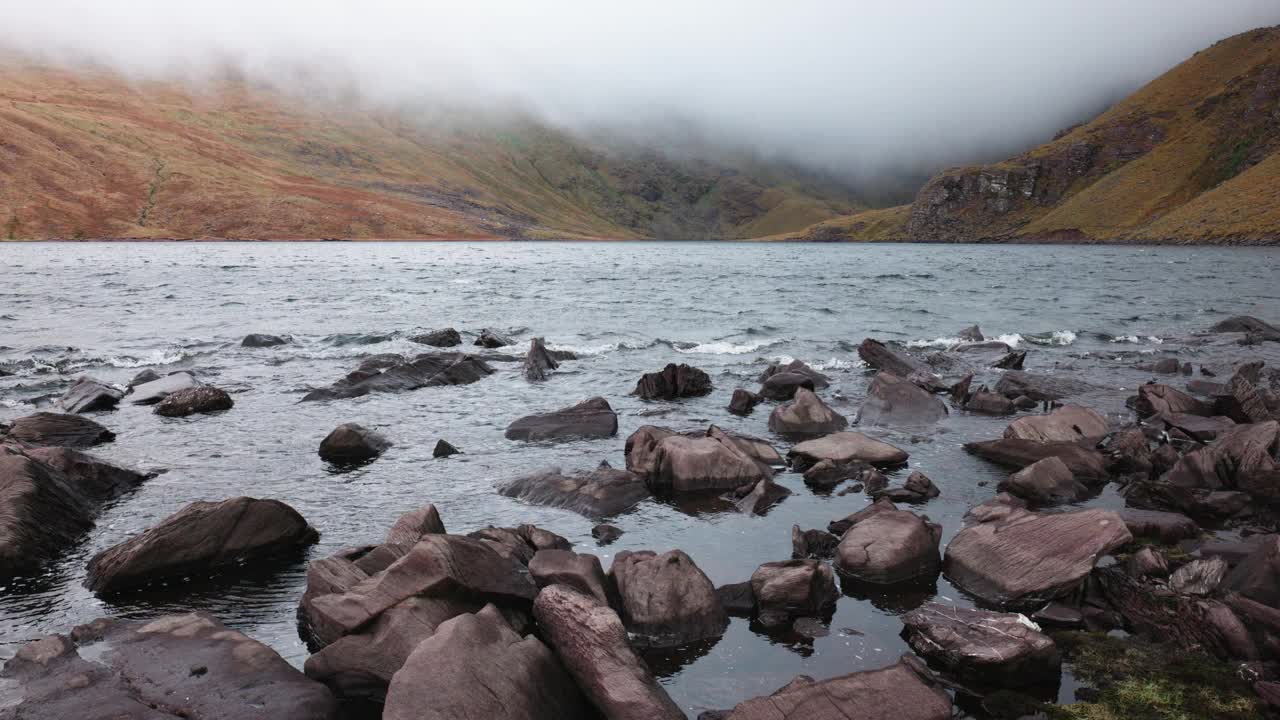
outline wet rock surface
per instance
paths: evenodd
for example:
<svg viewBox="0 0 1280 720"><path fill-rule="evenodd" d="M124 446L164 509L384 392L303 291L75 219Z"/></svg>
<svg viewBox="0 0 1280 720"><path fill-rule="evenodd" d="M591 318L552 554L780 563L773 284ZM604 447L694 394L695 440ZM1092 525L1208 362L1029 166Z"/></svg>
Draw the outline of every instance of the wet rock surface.
<svg viewBox="0 0 1280 720"><path fill-rule="evenodd" d="M686 364L668 364L663 370L643 375L637 383L633 394L645 400L669 400L702 396L710 393L712 389L711 379L704 371Z"/></svg>
<svg viewBox="0 0 1280 720"><path fill-rule="evenodd" d="M601 397L595 397L572 406L548 413L531 415L520 418L509 425L505 433L506 439L534 442L569 440L573 439L610 437L616 434L618 426L617 415L607 400Z"/></svg>
<svg viewBox="0 0 1280 720"><path fill-rule="evenodd" d="M59 409L68 413L81 413L114 409L125 393L90 377L82 377L77 379L62 397L57 402Z"/></svg>
<svg viewBox="0 0 1280 720"><path fill-rule="evenodd" d="M322 459L337 464L344 464L365 462L376 458L393 444L382 434L355 423L347 423L337 427L322 440L318 453Z"/></svg>
<svg viewBox="0 0 1280 720"><path fill-rule="evenodd" d="M197 387L182 389L168 395L155 406L154 413L166 417L185 417L196 414L205 414L230 410L235 403L226 391L209 385L201 385Z"/></svg>
<svg viewBox="0 0 1280 720"><path fill-rule="evenodd" d="M41 412L14 420L7 428L0 428L0 439L13 441L21 445L35 447L52 447L87 448L114 441L115 434L100 424L88 418L73 414Z"/></svg>
<svg viewBox="0 0 1280 720"><path fill-rule="evenodd" d="M680 550L674 550L661 554L650 551L622 552L615 556L609 574L616 586L620 601L621 616L635 645L648 647L675 647L692 641L721 636L729 622L712 583L690 558Z"/></svg>
<svg viewBox="0 0 1280 720"><path fill-rule="evenodd" d="M558 468L516 479L500 489L501 494L536 504L567 509L593 519L603 519L629 510L651 494L643 479L631 472L603 468L564 476Z"/></svg>
<svg viewBox="0 0 1280 720"><path fill-rule="evenodd" d="M1023 615L954 607L936 603L931 603L903 615L904 634L912 648L920 655L934 662L967 684L979 687L1001 687L1010 688L1057 684L1061 668L1061 657L1053 640Z"/></svg>
<svg viewBox="0 0 1280 720"><path fill-rule="evenodd" d="M443 353L421 354L410 360L397 355L377 356L367 359L345 377L326 388L315 389L305 395L302 401L317 401L360 397L373 393L401 393L429 387L440 387L472 384L492 374L494 370L484 361L471 355Z"/></svg>

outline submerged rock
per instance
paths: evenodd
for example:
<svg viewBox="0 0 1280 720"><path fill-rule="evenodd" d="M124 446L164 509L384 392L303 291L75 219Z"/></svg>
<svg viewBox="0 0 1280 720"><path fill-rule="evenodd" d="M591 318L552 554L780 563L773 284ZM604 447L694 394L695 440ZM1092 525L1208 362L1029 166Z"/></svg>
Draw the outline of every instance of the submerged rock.
<svg viewBox="0 0 1280 720"><path fill-rule="evenodd" d="M838 432L819 438L799 443L789 451L788 456L794 469L803 471L826 459L837 465L848 465L856 463L864 463L878 467L894 467L907 463L908 453L900 449L857 432Z"/></svg>
<svg viewBox="0 0 1280 720"><path fill-rule="evenodd" d="M329 387L312 390L301 399L305 402L359 397L373 393L400 393L422 388L472 384L493 373L493 369L482 360L470 355L455 353L426 353L409 360L396 355L374 356L363 361L359 367Z"/></svg>
<svg viewBox="0 0 1280 720"><path fill-rule="evenodd" d="M0 508L5 508L0 526L0 580L33 572L71 546L94 525L94 519L105 504L140 484L148 477L144 474L113 465L68 448L43 448L26 450L0 445Z"/></svg>
<svg viewBox="0 0 1280 720"><path fill-rule="evenodd" d="M58 408L67 413L79 413L114 409L123 396L123 392L90 377L79 377L57 402Z"/></svg>
<svg viewBox="0 0 1280 720"><path fill-rule="evenodd" d="M679 398L696 397L709 394L712 390L712 383L710 378L704 371L686 364L668 364L663 370L643 375L638 382L632 394L644 400L673 400Z"/></svg>
<svg viewBox="0 0 1280 720"><path fill-rule="evenodd" d="M867 391L867 396L857 416L857 423L865 425L921 425L935 422L945 417L948 413L946 406L940 399L916 385L886 372L879 372L873 379Z"/></svg>
<svg viewBox="0 0 1280 720"><path fill-rule="evenodd" d="M1095 388L1088 383L1072 378L1031 373L1015 370L1010 370L1003 373L994 388L995 392L1011 399L1025 397L1038 402L1058 400L1075 395L1086 393Z"/></svg>
<svg viewBox="0 0 1280 720"><path fill-rule="evenodd" d="M764 514L773 506L792 494L789 489L767 478L758 481L743 495L733 503L739 512L750 514ZM739 488L738 493L743 489Z"/></svg>
<svg viewBox="0 0 1280 720"><path fill-rule="evenodd" d="M882 499L849 519L852 524L844 531L836 552L835 569L845 576L862 582L879 585L890 585L921 578L931 578L937 575L940 564L939 550L942 528L925 517L897 509L891 502Z"/></svg>
<svg viewBox="0 0 1280 720"><path fill-rule="evenodd" d="M1067 594L1079 586L1099 559L1131 541L1132 537L1121 518L1114 512L1094 509L1052 514L1039 514L1013 508L1002 515L960 530L949 543L945 553L944 572L954 584L991 605L1001 607L1022 607L1044 603Z"/></svg>
<svg viewBox="0 0 1280 720"><path fill-rule="evenodd" d="M587 438L601 438L615 436L618 427L617 414L603 397L594 397L576 405L549 413L530 415L518 419L508 426L505 435L506 439L532 442L553 441Z"/></svg>
<svg viewBox="0 0 1280 720"><path fill-rule="evenodd" d="M263 348L280 346L292 343L292 339L286 336L279 336L275 335L254 333L244 337L240 344L242 347L251 348Z"/></svg>
<svg viewBox="0 0 1280 720"><path fill-rule="evenodd" d="M617 614L604 603L570 588L558 584L541 589L533 606L533 612L543 636L586 696L603 717L613 720L685 720L686 716L656 680L644 662L631 647L623 624Z"/></svg>
<svg viewBox="0 0 1280 720"><path fill-rule="evenodd" d="M725 716L726 720L949 720L952 716L952 699L917 659L906 656L896 664L877 670L859 672L817 682L794 681L772 695L760 697L741 703Z"/></svg>
<svg viewBox="0 0 1280 720"><path fill-rule="evenodd" d="M540 381L548 378L552 370L559 368L559 363L545 348L544 339L540 337L535 337L531 341L529 350L524 361L523 372L526 379L533 381Z"/></svg>
<svg viewBox="0 0 1280 720"><path fill-rule="evenodd" d="M517 498L527 502L570 510L592 519L601 519L624 512L651 495L643 478L630 472L604 468L565 476L557 467L549 470L518 478L498 490L504 496Z"/></svg>
<svg viewBox="0 0 1280 720"><path fill-rule="evenodd" d="M1015 688L1057 684L1061 671L1061 657L1053 640L1023 615L962 608L932 603L903 615L904 635L913 649L922 656L944 667L964 684L984 688Z"/></svg>
<svg viewBox="0 0 1280 720"><path fill-rule="evenodd" d="M462 336L455 328L447 328L446 329L436 330L410 337L409 340L416 343L441 348L454 347L462 344Z"/></svg>
<svg viewBox="0 0 1280 720"><path fill-rule="evenodd" d="M391 679L382 716L386 720L453 720L473 717L494 720L593 720L595 713L553 653L534 636L523 636L512 628L495 606L489 605L477 613L459 615L440 624L434 633L421 642Z"/></svg>
<svg viewBox="0 0 1280 720"><path fill-rule="evenodd" d="M991 368L1010 370L1022 370L1024 366L1027 351L1023 350L1011 351L991 364Z"/></svg>
<svg viewBox="0 0 1280 720"><path fill-rule="evenodd" d="M1047 415L1029 416L1019 418L1009 425L1004 434L1004 438L1032 440L1038 442L1078 442L1082 440L1091 440L1095 443L1108 433L1109 427L1105 417L1093 410L1079 405L1065 405Z"/></svg>
<svg viewBox="0 0 1280 720"><path fill-rule="evenodd" d="M40 412L13 420L7 429L0 425L0 438L15 441L25 446L40 447L51 447L87 448L115 440L115 434L103 426L94 421L79 415L63 413Z"/></svg>
<svg viewBox="0 0 1280 720"><path fill-rule="evenodd" d="M592 537L596 539L598 544L602 546L612 544L624 534L623 530L613 525L601 523L593 527L591 531Z"/></svg>
<svg viewBox="0 0 1280 720"><path fill-rule="evenodd" d="M166 417L185 417L195 414L203 414L230 410L234 405L232 398L224 390L208 385L201 385L196 387L182 389L168 395L155 406L154 413Z"/></svg>
<svg viewBox="0 0 1280 720"><path fill-rule="evenodd" d="M820 398L810 390L800 388L796 390L795 399L774 409L769 419L769 430L782 435L805 436L823 435L840 431L848 426L847 419L827 406Z"/></svg>
<svg viewBox="0 0 1280 720"><path fill-rule="evenodd" d="M320 444L319 454L322 459L335 464L358 463L369 461L380 455L393 444L381 434L355 423L346 423L335 428Z"/></svg>
<svg viewBox="0 0 1280 720"><path fill-rule="evenodd" d="M506 336L490 328L485 328L480 333L473 345L491 349L508 346L514 344L512 340Z"/></svg>
<svg viewBox="0 0 1280 720"><path fill-rule="evenodd" d="M659 555L651 551L621 552L615 558L609 574L614 581L621 601L621 615L634 643L646 647L674 647L690 642L722 635L729 621L711 582L690 558L680 550L673 550Z"/></svg>
<svg viewBox="0 0 1280 720"><path fill-rule="evenodd" d="M739 388L734 391L727 409L730 413L741 416L749 415L753 411L755 407L762 399L760 396L744 389Z"/></svg>
<svg viewBox="0 0 1280 720"><path fill-rule="evenodd" d="M12 717L33 720L104 720L120 718L156 719L181 717L205 720L246 720L250 718L270 718L274 720L338 720L339 704L324 686L305 677L269 647L227 627L206 613L164 616L146 623L104 619L75 628L69 636L54 635L26 644L6 664L1 675L19 684Z"/></svg>
<svg viewBox="0 0 1280 720"><path fill-rule="evenodd" d="M96 593L103 594L135 588L155 581L197 573L206 573L220 568L297 550L315 542L320 536L294 509L279 501L240 497L218 502L194 502L146 531L99 553L89 561L85 586Z"/></svg>
<svg viewBox="0 0 1280 720"><path fill-rule="evenodd" d="M433 457L438 459L462 453L459 449L444 439L439 439L433 450Z"/></svg>

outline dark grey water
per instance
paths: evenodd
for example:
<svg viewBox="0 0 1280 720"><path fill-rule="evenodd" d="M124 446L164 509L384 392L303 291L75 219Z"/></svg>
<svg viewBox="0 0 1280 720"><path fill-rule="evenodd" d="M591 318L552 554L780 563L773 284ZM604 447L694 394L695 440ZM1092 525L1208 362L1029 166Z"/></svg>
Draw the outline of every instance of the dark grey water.
<svg viewBox="0 0 1280 720"><path fill-rule="evenodd" d="M622 467L624 438L642 424L727 428L769 438L767 404L745 419L723 411L734 387L756 388L755 377L771 360L801 358L832 376L827 401L852 418L869 379L854 350L864 336L937 347L971 322L1030 351L1026 369L1084 377L1106 389L1082 400L1121 422L1125 396L1150 376L1132 366L1166 355L1224 368L1244 356L1280 361L1275 343L1261 349L1183 340L1225 316L1244 313L1280 320L1280 252L1275 249L681 244L263 244L0 245L0 366L18 374L0 379L0 420L31 413L42 397L59 394L81 373L122 384L142 368L194 368L201 377L234 393L237 407L219 416L166 420L134 406L97 416L119 439L94 451L121 464L168 470L107 510L84 542L45 574L0 588L0 658L25 640L106 614L143 617L176 609L204 608L301 664L306 654L293 625L305 567L104 602L81 588L86 559L190 503L244 494L285 500L324 534L312 557L381 538L400 512L435 502L452 532L528 521L558 532L605 561L621 550L684 548L717 584L745 580L761 562L789 558L791 525L817 529L866 505L865 496L815 496L795 474L779 476L795 493L764 517L688 512L654 500L613 521L627 532L615 545L596 549L585 518L500 497L494 485L541 467L590 468L605 460ZM929 597L966 602L945 580L920 597L841 598L828 636L804 644L773 641L737 619L719 642L652 661L671 692L691 714L771 691L801 672L824 678L888 664L905 650L897 614ZM447 326L473 333L486 325L510 331L524 344L535 334L582 355L543 384L525 382L517 364L498 364L499 373L474 385L299 405L304 391L336 380L372 353L429 351L405 339L415 331ZM966 508L990 498L1003 472L960 451L964 441L999 437L1008 421L955 413L928 432L863 429L911 451L911 467L928 473L944 493L922 509L953 535ZM618 438L553 445L527 445L504 440L503 429L515 417L565 406L599 393L621 413ZM397 443L383 458L354 472L336 475L315 454L320 439L336 425L349 420L380 428ZM672 403L645 403L628 396L638 376L674 361L695 364L711 374L717 390L709 397ZM249 332L291 334L297 343L277 349L242 349L237 342ZM430 451L441 436L465 450L465 456L435 462ZM1110 491L1088 504L1118 504Z"/></svg>

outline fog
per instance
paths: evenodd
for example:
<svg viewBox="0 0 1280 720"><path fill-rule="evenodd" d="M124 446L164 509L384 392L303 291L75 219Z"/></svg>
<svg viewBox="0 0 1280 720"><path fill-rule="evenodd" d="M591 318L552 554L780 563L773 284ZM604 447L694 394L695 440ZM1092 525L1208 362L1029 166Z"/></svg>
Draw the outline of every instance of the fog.
<svg viewBox="0 0 1280 720"><path fill-rule="evenodd" d="M1064 2L955 0L878 2L798 0L647 0L629 3L576 0L486 0L394 2L390 0L40 0L10 1L0 13L0 44L65 64L93 60L145 79L179 77L194 82L230 66L253 79L317 97L353 87L363 103L420 108L463 107L500 113L518 109L568 129L612 132L674 146L703 142L739 148L856 178L892 171L915 171L1009 153L1049 138L1053 132L1093 114L1213 41L1250 28L1280 23L1277 0L1079 0Z"/></svg>

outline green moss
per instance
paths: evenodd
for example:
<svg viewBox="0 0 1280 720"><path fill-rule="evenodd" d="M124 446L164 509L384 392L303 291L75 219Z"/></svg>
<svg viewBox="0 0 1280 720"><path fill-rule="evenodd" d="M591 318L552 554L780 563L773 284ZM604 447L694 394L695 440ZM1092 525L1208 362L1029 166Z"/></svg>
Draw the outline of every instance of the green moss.
<svg viewBox="0 0 1280 720"><path fill-rule="evenodd" d="M1100 691L1096 700L1061 706L1046 706L1043 711L1054 720L1251 720L1261 716L1261 707L1248 685L1234 674L1230 666L1203 654L1176 650L1172 647L1081 632L1066 632L1053 635L1078 679Z"/></svg>

